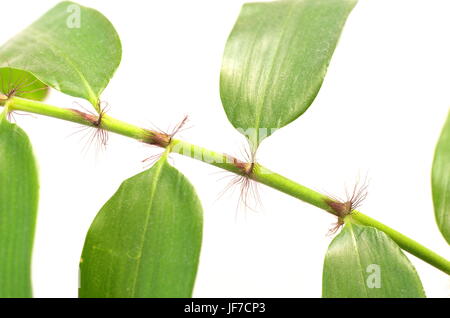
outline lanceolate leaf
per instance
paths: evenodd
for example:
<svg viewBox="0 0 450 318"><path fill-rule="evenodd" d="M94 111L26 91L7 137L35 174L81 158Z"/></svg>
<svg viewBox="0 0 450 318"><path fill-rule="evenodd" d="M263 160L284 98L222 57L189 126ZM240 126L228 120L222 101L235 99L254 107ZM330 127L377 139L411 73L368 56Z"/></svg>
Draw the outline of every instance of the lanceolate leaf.
<svg viewBox="0 0 450 318"><path fill-rule="evenodd" d="M438 226L441 232L450 245L450 113L449 113L436 148L432 171L432 189L435 215Z"/></svg>
<svg viewBox="0 0 450 318"><path fill-rule="evenodd" d="M162 159L150 169L125 181L114 195L103 207L95 219L87 235L80 265L80 297L191 297L198 265L202 235L202 209L193 187L183 175L167 163L166 158Z"/></svg>
<svg viewBox="0 0 450 318"><path fill-rule="evenodd" d="M257 145L275 129L283 127L303 114L313 101L320 88L332 55L347 17L356 3L356 0L285 0L281 1L245 4L226 45L221 73L221 96L223 105L229 120L235 128L242 129L249 139Z"/></svg>
<svg viewBox="0 0 450 318"><path fill-rule="evenodd" d="M33 100L42 101L47 97L48 91L48 87L31 74L25 71L9 68L0 68L0 94L5 95L17 96Z"/></svg>
<svg viewBox="0 0 450 318"><path fill-rule="evenodd" d="M396 244L384 233L374 228L348 223L337 237L331 242L325 258L323 274L323 297L348 298L352 297L361 298L383 298L426 297L422 285L414 267Z"/></svg>
<svg viewBox="0 0 450 318"><path fill-rule="evenodd" d="M0 47L0 66L7 66L28 71L44 83L64 93L89 100L92 104L96 105L100 93L104 90L119 64L121 59L121 44L118 36L113 26L103 15L96 11L71 2L61 2L29 27Z"/></svg>
<svg viewBox="0 0 450 318"><path fill-rule="evenodd" d="M31 276L31 261L38 203L38 178L36 165L30 142L24 131L14 124L9 123L5 118L4 114L0 114L0 298L9 297L32 297Z"/></svg>

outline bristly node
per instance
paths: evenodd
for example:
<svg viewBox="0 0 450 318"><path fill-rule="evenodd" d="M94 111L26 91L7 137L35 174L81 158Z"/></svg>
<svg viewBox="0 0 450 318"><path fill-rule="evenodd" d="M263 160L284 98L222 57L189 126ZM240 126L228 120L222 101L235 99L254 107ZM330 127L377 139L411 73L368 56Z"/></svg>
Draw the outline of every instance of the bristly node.
<svg viewBox="0 0 450 318"><path fill-rule="evenodd" d="M181 121L172 129L171 128L170 132L164 131L156 127L152 131L148 130L148 136L143 142L151 146L154 146L160 148L167 148L171 144L174 137L179 133L191 127L186 127L187 122L188 124L189 118L186 114ZM147 163L148 166L152 165L155 162L161 157L164 152L160 152L142 160L143 163Z"/></svg>
<svg viewBox="0 0 450 318"><path fill-rule="evenodd" d="M96 145L96 149L105 150L107 146L109 138L109 134L107 130L103 129L102 124L107 111L109 111L109 107L108 103L103 101L99 101L98 106L99 110L100 110L98 114L96 114L76 102L74 103L82 108L85 112L80 111L76 109L70 109L75 113L86 121L90 125L81 127L77 132L85 131L87 129L91 131L82 139L87 138L86 144L83 148L83 152L88 150L93 143L97 144Z"/></svg>
<svg viewBox="0 0 450 318"><path fill-rule="evenodd" d="M156 127L151 131L149 131L148 138L144 142L150 145L157 146L162 148L166 148L171 143L174 136L190 127L186 127L187 122L188 124L189 119L188 115L185 115L181 121L172 129L168 132L163 130Z"/></svg>
<svg viewBox="0 0 450 318"><path fill-rule="evenodd" d="M256 151L250 151L245 148L243 153L244 161L242 161L234 157L227 155L227 161L235 166L239 174L230 176L232 178L221 193L219 194L219 198L229 191L234 190L237 186L239 189L239 196L236 211L237 212L242 205L245 209L249 209L256 212L256 206L262 206L258 188L258 184L255 180L254 170L257 164L256 159Z"/></svg>
<svg viewBox="0 0 450 318"><path fill-rule="evenodd" d="M368 181L366 177L362 183L359 177L350 193L346 187L345 194L346 192L346 199L344 200L334 197L330 197L326 202L331 209L333 213L337 216L337 222L333 224L332 228L328 231L328 235L332 235L336 233L344 224L344 218L349 215L355 210L360 207L363 201L367 198L368 192Z"/></svg>
<svg viewBox="0 0 450 318"><path fill-rule="evenodd" d="M34 93L39 91L48 89L47 85L37 88L33 88L34 85L39 82L39 80L30 76L26 71L21 71L22 75L16 77L13 74L12 68L8 67L9 69L9 74L8 76L0 76L0 103L8 100L15 96L21 96ZM6 81L5 77L7 77ZM12 78L15 77L15 79Z"/></svg>

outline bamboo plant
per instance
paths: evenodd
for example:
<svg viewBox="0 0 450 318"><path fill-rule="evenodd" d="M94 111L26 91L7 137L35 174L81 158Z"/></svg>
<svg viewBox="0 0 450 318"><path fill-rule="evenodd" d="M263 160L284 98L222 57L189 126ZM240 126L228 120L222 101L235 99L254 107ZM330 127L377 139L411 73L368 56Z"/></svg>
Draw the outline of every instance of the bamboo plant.
<svg viewBox="0 0 450 318"><path fill-rule="evenodd" d="M150 168L124 181L117 191L101 208L88 231L80 260L80 280L79 297L192 297L201 248L203 220L200 200L188 179L167 161L169 153L177 153L234 173L247 190L254 182L266 185L336 216L335 236L325 256L322 287L324 297L426 297L421 282L405 251L421 259L445 274L450 275L450 261L410 238L359 211L358 206L365 196L365 184L359 184L344 201L324 195L268 169L254 160L259 145L276 131L297 119L310 107L318 93L347 18L358 0L281 0L272 2L245 4L226 44L220 76L220 96L228 120L248 140L248 158L242 160L177 139L175 135L184 122L170 133L142 128L109 116L101 100L101 95L120 64L122 52L120 39L112 24L98 11L70 2L61 2L28 27L0 47L0 104L3 108L0 122L0 297L32 297L32 287L30 271L33 241L38 206L39 184L36 162L28 136L20 127L9 121L15 112L33 113L91 127L99 144L105 147L109 131L162 149L161 154ZM445 124L436 149L432 172L432 189L436 220L442 235L450 244L450 117ZM85 100L90 104L92 111L54 106L43 103L50 89Z"/></svg>

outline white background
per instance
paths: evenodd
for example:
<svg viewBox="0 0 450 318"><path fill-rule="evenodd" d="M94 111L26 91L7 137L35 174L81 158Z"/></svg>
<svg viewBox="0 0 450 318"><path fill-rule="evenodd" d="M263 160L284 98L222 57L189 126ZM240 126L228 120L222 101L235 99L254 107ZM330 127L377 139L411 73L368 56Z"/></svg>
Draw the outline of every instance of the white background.
<svg viewBox="0 0 450 318"><path fill-rule="evenodd" d="M352 185L360 173L370 176L370 193L361 210L449 258L450 249L438 231L434 218L430 190L430 171L435 145L450 105L450 1L378 0L361 0L349 19L319 95L309 110L299 119L264 141L258 154L260 163L307 186L336 195L343 195L345 184ZM122 64L102 97L112 106L109 115L150 128L152 123L163 128L173 126L186 114L190 115L193 128L178 136L186 140L216 150L238 155L245 141L228 123L219 98L219 75L223 49L228 35L238 15L242 1L219 0L195 1L132 1L80 0L81 4L96 8L108 17L116 27L123 44ZM323 258L331 238L325 236L334 218L318 209L264 186L259 187L264 206L261 212L239 211L236 219L236 196L217 197L226 184L217 169L191 159L173 155L174 163L194 184L203 203L205 218L202 255L194 297L320 297ZM16 116L19 124L29 133L40 165L41 197L33 265L34 292L36 297L76 297L78 263L85 235L96 213L115 191L122 181L143 169L142 160L155 153L153 149L121 136L111 136L107 152L97 154L93 149L83 155L83 133L69 136L77 130L77 125L43 117ZM49 0L14 0L2 5L0 44L7 40L58 2ZM411 256L429 297L448 297L450 293L450 277ZM74 98L53 92L47 102L63 107L74 107Z"/></svg>

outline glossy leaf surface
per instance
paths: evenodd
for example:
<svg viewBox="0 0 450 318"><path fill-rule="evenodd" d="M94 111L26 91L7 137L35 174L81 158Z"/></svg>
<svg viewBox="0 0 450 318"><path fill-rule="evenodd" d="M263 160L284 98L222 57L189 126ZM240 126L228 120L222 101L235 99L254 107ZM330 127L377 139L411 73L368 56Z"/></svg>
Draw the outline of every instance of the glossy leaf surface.
<svg viewBox="0 0 450 318"><path fill-rule="evenodd" d="M326 255L324 264L322 288L323 297L328 298L408 298L425 297L423 287L414 267L396 244L384 233L375 228L347 223L341 232L334 238L329 247Z"/></svg>
<svg viewBox="0 0 450 318"><path fill-rule="evenodd" d="M0 298L11 297L32 297L31 268L32 252L37 214L39 189L37 168L31 145L27 136L23 130L16 125L8 122L1 113L0 118Z"/></svg>
<svg viewBox="0 0 450 318"><path fill-rule="evenodd" d="M174 168L163 158L151 168L123 182L119 189L100 211L90 228L85 242L80 265L80 297L191 297L198 265L202 235L202 209L193 187L183 175Z"/></svg>
<svg viewBox="0 0 450 318"><path fill-rule="evenodd" d="M288 124L304 113L314 100L321 86L333 53L347 18L357 0L285 0L272 2L262 2L245 4L226 44L221 72L220 86L222 103L228 118L234 127L244 133L255 147L275 130Z"/></svg>
<svg viewBox="0 0 450 318"><path fill-rule="evenodd" d="M121 44L118 36L113 26L102 14L95 10L81 6L72 2L61 2L30 26L0 47L0 66L16 68L30 72L42 82L66 94L87 99L93 104L97 104L99 96L111 79L121 60Z"/></svg>
<svg viewBox="0 0 450 318"><path fill-rule="evenodd" d="M0 68L0 94L7 96L7 95L16 96L33 100L42 101L47 97L48 93L48 87L37 79L31 74L25 71L9 68Z"/></svg>
<svg viewBox="0 0 450 318"><path fill-rule="evenodd" d="M433 163L432 174L432 187L433 199L436 221L442 234L450 245L450 112L442 130L436 149Z"/></svg>

